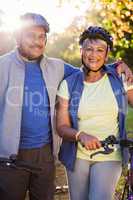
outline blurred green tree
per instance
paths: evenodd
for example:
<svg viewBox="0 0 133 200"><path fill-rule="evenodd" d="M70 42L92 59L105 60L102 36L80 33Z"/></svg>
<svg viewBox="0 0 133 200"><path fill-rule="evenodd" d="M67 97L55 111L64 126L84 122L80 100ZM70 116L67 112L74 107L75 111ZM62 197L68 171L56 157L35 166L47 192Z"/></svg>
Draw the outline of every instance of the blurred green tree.
<svg viewBox="0 0 133 200"><path fill-rule="evenodd" d="M99 10L95 9L95 4L94 7L88 8L85 13L81 16L79 16L75 17L70 25L65 29L63 33L58 34L54 34L50 36L50 39L48 43L47 50L47 54L51 56L58 57L59 57L72 64L76 66L80 66L81 65L80 52L80 47L78 43L81 32L87 27L91 25L98 24L96 25L100 24L101 18L99 14Z"/></svg>
<svg viewBox="0 0 133 200"><path fill-rule="evenodd" d="M131 0L95 0L95 4L99 4L100 11L99 13L103 20L102 21L102 25L106 27L112 34L114 39L114 45L115 43L114 51L112 55L116 58L122 58L133 70L133 58L132 60L133 52L133 1Z"/></svg>
<svg viewBox="0 0 133 200"><path fill-rule="evenodd" d="M133 1L131 0L93 0L91 8L86 8L86 13L83 13L84 17L84 20L79 20L82 25L80 29L78 29L79 33L78 31L74 36L71 37L77 38L73 41L78 41L77 37L84 28L90 25L100 25L105 27L113 35L114 41L114 50L112 54L112 60L119 58L122 58L133 70L133 61L132 57L133 53ZM74 56L74 52L76 51L76 45L72 43L71 43L64 52L63 58L64 57L69 60L70 59L73 62ZM60 6L61 6L66 2L70 3L73 1L69 0L58 0ZM76 28L77 24L73 24L76 22L74 21L73 20L74 23L68 27L67 32L68 28L73 36L73 33L71 32L72 26ZM77 2L77 7L79 2L75 1L75 6ZM72 53L73 55L73 60L69 58L71 57L72 58ZM83 3L83 0L82 1L79 3ZM73 46L74 48L69 48Z"/></svg>

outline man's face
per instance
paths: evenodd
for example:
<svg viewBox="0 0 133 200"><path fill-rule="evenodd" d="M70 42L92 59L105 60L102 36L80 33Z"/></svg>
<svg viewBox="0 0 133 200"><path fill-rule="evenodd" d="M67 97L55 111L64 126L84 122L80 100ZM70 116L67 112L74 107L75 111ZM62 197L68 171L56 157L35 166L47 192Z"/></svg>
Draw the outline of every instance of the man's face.
<svg viewBox="0 0 133 200"><path fill-rule="evenodd" d="M105 61L107 58L107 53L108 55L107 51L108 47L107 49L107 43L104 41L100 39L94 39L92 40L86 39L83 44L81 51L81 54L83 62L89 69L93 71L97 71L105 62Z"/></svg>
<svg viewBox="0 0 133 200"><path fill-rule="evenodd" d="M21 55L26 58L30 60L33 60L39 58L43 53L45 48L46 42L46 33L43 27L39 26L32 26L34 27L29 27L23 30L20 35L17 41L20 52Z"/></svg>

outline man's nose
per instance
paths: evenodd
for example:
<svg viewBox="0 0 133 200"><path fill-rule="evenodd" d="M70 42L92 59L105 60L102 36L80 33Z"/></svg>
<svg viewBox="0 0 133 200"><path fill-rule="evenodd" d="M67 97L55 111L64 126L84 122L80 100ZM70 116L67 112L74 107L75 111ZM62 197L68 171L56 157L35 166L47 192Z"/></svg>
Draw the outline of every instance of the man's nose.
<svg viewBox="0 0 133 200"><path fill-rule="evenodd" d="M42 42L44 42L46 37L45 37L44 33L42 36L42 34L40 35L34 34L32 37L33 41Z"/></svg>
<svg viewBox="0 0 133 200"><path fill-rule="evenodd" d="M43 41L41 37L37 36L34 35L33 41L38 43L39 41L39 43Z"/></svg>

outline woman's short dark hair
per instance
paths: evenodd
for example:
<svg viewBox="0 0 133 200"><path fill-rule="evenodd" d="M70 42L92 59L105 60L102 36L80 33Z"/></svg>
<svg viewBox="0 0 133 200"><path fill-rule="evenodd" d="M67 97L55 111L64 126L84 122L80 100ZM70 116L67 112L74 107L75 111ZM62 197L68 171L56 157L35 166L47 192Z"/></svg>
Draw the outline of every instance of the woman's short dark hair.
<svg viewBox="0 0 133 200"><path fill-rule="evenodd" d="M84 40L89 39L99 39L103 40L108 44L106 45L110 45L109 46L112 51L113 45L113 39L109 32L105 29L103 27L95 26L91 26L89 27L85 30L83 32L80 36L79 41L79 43L82 47Z"/></svg>

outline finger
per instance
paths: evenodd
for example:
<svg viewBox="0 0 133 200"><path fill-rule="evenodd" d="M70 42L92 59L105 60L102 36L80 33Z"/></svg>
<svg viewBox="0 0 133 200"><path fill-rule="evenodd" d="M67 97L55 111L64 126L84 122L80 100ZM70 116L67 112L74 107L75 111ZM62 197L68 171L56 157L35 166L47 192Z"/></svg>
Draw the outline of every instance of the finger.
<svg viewBox="0 0 133 200"><path fill-rule="evenodd" d="M94 143L92 143L88 145L89 150L96 150L96 144Z"/></svg>
<svg viewBox="0 0 133 200"><path fill-rule="evenodd" d="M85 146L84 144L85 149L87 150L91 150L91 149L90 145L86 144Z"/></svg>
<svg viewBox="0 0 133 200"><path fill-rule="evenodd" d="M123 71L123 64L121 63L116 63L118 64L116 68L118 75L121 76L121 74ZM127 77L127 73L128 73L126 69L125 69L124 73L126 74Z"/></svg>
<svg viewBox="0 0 133 200"><path fill-rule="evenodd" d="M99 140L96 144L97 148L101 148L101 146L102 146L100 141Z"/></svg>
<svg viewBox="0 0 133 200"><path fill-rule="evenodd" d="M96 150L97 148L97 144L96 140L92 141L88 143L89 150Z"/></svg>
<svg viewBox="0 0 133 200"><path fill-rule="evenodd" d="M88 142L86 145L86 149L89 150L93 150L93 146L92 142Z"/></svg>
<svg viewBox="0 0 133 200"><path fill-rule="evenodd" d="M133 78L127 77L126 76L126 80L127 86L130 86L131 85L133 80L131 79Z"/></svg>
<svg viewBox="0 0 133 200"><path fill-rule="evenodd" d="M119 64L116 69L119 76L121 76L121 67L120 69Z"/></svg>
<svg viewBox="0 0 133 200"><path fill-rule="evenodd" d="M131 75L127 77L126 76L126 81L128 86L132 84L133 82L133 76Z"/></svg>

